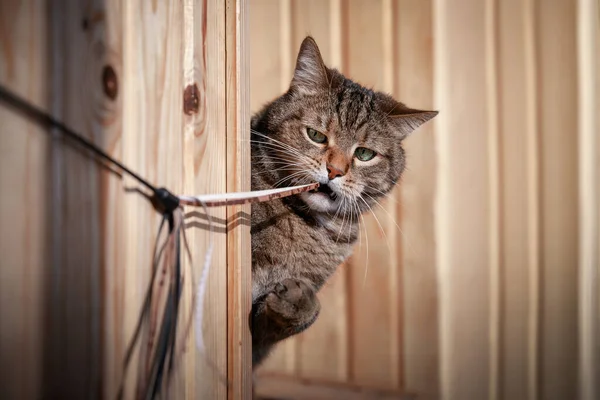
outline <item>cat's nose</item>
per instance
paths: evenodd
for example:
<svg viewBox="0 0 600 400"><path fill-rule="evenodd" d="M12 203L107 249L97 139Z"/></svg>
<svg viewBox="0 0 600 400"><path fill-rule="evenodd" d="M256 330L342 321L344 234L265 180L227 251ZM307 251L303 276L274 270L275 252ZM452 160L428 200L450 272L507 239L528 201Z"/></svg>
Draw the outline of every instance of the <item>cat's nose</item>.
<svg viewBox="0 0 600 400"><path fill-rule="evenodd" d="M344 175L345 174L344 171L343 171L336 167L332 165L328 164L327 167L328 176L329 180L332 180L336 178L336 177L340 177Z"/></svg>

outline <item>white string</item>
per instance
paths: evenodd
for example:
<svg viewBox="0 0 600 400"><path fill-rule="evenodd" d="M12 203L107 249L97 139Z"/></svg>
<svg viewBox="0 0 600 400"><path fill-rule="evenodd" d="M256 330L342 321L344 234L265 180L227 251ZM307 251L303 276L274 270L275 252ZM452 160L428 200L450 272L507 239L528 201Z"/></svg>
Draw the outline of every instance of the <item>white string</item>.
<svg viewBox="0 0 600 400"><path fill-rule="evenodd" d="M209 231L209 241L208 248L205 253L204 262L196 291L196 298L195 323L196 327L195 331L196 335L196 346L200 352L204 352L204 348L203 326L202 326L204 310L204 300L211 263L214 244L214 235L212 219L204 202L200 200L202 206L207 216Z"/></svg>
<svg viewBox="0 0 600 400"><path fill-rule="evenodd" d="M206 194L194 196L183 195L178 196L180 201L185 205L191 205L188 203L196 203L194 202L204 203L204 207L208 207L214 203L224 203L231 202L230 205L237 204L236 201L250 200L268 201L274 199L272 196L277 195L282 195L279 197L286 197L297 193L287 193L295 190L304 191L318 187L318 183L312 183L295 186L243 192L234 192L214 194ZM264 200L260 200L260 198L265 198Z"/></svg>

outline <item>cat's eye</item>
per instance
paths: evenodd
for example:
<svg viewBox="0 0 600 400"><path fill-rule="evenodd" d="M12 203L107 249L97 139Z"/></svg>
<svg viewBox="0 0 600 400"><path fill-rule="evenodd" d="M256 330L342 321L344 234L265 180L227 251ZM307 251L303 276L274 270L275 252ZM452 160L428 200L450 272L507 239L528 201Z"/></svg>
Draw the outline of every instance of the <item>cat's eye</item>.
<svg viewBox="0 0 600 400"><path fill-rule="evenodd" d="M376 152L367 148L361 147L356 148L354 155L357 158L361 161L365 162L371 160L376 156Z"/></svg>
<svg viewBox="0 0 600 400"><path fill-rule="evenodd" d="M327 140L327 136L311 128L307 128L307 134L311 140L317 143L322 144L326 142Z"/></svg>

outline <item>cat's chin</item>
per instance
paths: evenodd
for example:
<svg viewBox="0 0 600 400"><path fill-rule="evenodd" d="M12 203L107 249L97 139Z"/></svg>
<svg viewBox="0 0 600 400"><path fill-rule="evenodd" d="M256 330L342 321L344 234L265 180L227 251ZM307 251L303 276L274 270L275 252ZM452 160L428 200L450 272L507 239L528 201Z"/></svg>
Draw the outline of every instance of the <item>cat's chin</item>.
<svg viewBox="0 0 600 400"><path fill-rule="evenodd" d="M327 194L320 192L306 192L300 194L301 199L309 206L312 211L319 212L325 212L329 213L337 211L339 198L336 200L332 200Z"/></svg>

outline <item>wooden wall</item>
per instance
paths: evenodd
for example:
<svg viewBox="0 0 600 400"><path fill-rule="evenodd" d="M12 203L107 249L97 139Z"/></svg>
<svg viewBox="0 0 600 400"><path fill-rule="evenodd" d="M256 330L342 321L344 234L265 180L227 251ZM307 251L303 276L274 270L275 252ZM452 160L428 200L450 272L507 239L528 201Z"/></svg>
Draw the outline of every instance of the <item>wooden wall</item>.
<svg viewBox="0 0 600 400"><path fill-rule="evenodd" d="M361 83L389 92L413 107L439 109L440 115L407 140L408 168L397 191L367 218L360 246L320 294L323 311L317 323L305 333L283 343L261 370L262 394L284 393L291 379L298 384L286 394L300 398L305 387L329 382L417 393L421 398L468 399L591 399L600 396L599 297L599 165L599 14L597 1L541 0L252 0L250 27L251 55L251 107L253 111L285 90L290 82L298 46L306 34L314 35L327 62Z"/></svg>
<svg viewBox="0 0 600 400"><path fill-rule="evenodd" d="M128 1L29 0L0 2L0 84L54 115L158 186L164 186L178 194L248 190L249 180L246 2L240 0ZM122 374L125 349L132 335L150 275L152 252L160 218L143 196L125 191L137 183L110 172L53 132L35 125L0 101L0 257L0 397L6 399L73 398L115 398ZM214 236L214 249L204 316L205 353L196 352L192 333L175 382L175 398L248 398L251 388L247 318L250 296L249 226L238 218L250 212L247 207L213 210L212 218L225 224ZM204 214L186 211L187 235L193 252L195 274L198 278L209 240ZM127 375L126 398L133 398L138 367L134 364ZM192 283L188 274L182 312L190 313Z"/></svg>

